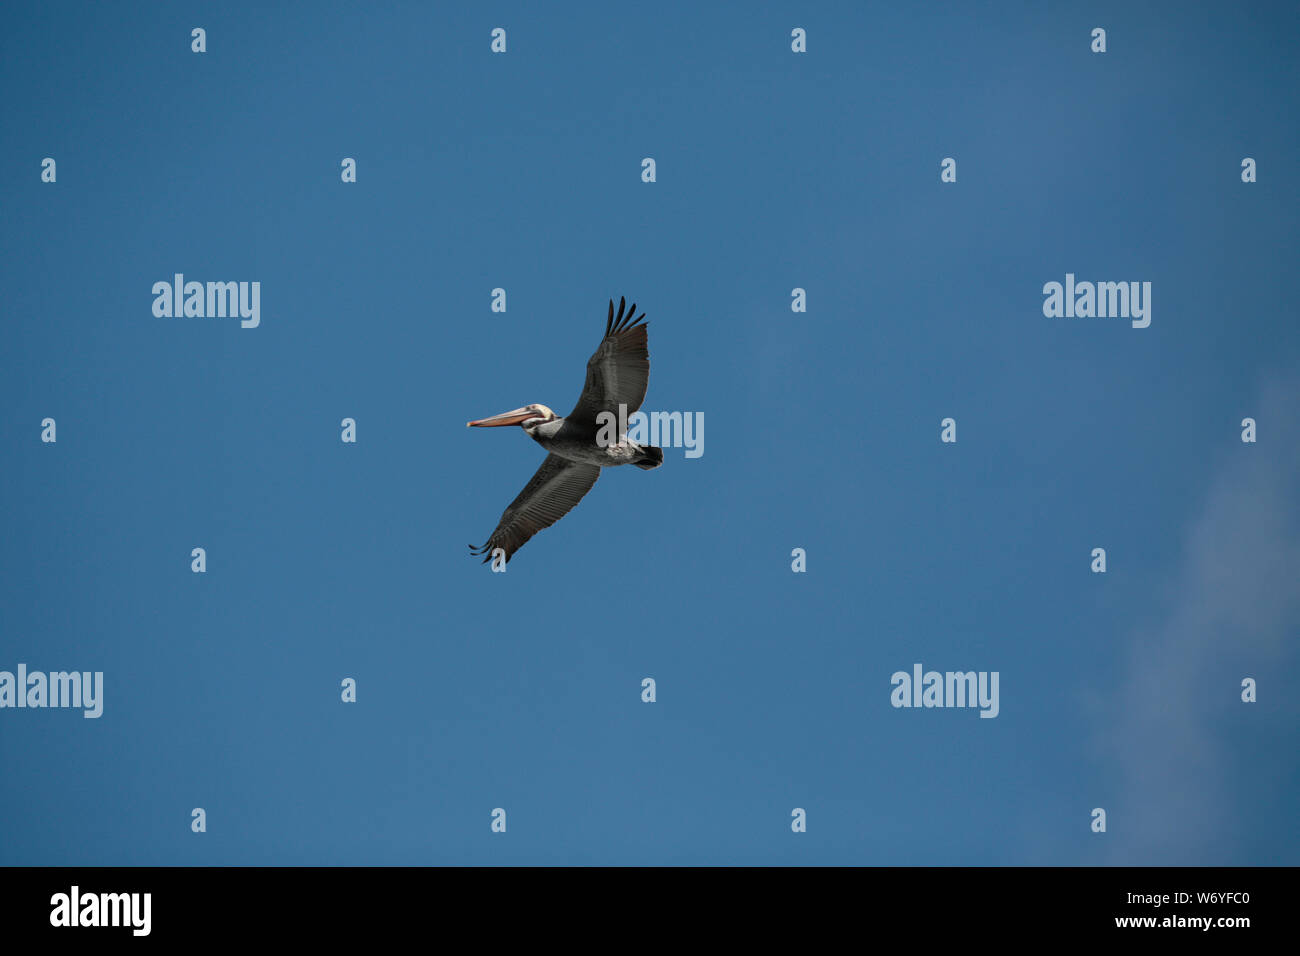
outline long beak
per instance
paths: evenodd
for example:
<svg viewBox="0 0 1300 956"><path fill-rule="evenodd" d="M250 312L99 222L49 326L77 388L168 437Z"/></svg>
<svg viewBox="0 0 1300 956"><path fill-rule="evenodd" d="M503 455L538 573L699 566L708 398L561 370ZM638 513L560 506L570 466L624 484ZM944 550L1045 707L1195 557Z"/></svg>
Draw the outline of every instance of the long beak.
<svg viewBox="0 0 1300 956"><path fill-rule="evenodd" d="M467 427L496 427L520 424L529 418L538 417L536 413L528 408L520 408L483 419L467 422Z"/></svg>

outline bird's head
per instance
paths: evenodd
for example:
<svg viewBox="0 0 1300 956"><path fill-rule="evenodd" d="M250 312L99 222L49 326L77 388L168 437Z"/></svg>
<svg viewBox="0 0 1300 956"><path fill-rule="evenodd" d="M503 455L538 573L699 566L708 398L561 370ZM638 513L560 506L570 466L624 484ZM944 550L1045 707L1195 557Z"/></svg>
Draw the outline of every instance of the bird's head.
<svg viewBox="0 0 1300 956"><path fill-rule="evenodd" d="M555 420L557 417L549 407L539 404L532 404L527 406L483 419L468 422L466 427L495 427L513 425L521 425L527 431L543 423Z"/></svg>

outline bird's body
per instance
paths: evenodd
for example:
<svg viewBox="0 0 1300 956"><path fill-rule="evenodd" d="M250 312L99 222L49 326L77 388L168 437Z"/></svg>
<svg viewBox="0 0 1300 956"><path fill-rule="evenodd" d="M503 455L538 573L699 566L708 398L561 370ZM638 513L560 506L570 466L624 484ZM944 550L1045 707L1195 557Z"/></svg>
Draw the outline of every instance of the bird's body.
<svg viewBox="0 0 1300 956"><path fill-rule="evenodd" d="M602 447L597 441L596 432L582 424L570 423L567 419L559 418L524 429L527 434L551 453L570 461L606 467L637 463L643 460L649 446L640 446L623 436L621 441Z"/></svg>
<svg viewBox="0 0 1300 956"><path fill-rule="evenodd" d="M621 431L629 415L639 409L647 389L649 366L646 327L635 315L635 303L629 311L623 299L616 316L611 299L605 337L588 362L586 382L577 404L569 415L560 419L545 405L535 404L467 424L471 426L494 427L517 424L549 453L538 471L506 510L489 540L479 548L470 547L473 553L485 555L485 563L500 549L506 562L536 532L555 523L577 504L598 479L601 468L630 464L649 471L663 463L662 449L633 443Z"/></svg>

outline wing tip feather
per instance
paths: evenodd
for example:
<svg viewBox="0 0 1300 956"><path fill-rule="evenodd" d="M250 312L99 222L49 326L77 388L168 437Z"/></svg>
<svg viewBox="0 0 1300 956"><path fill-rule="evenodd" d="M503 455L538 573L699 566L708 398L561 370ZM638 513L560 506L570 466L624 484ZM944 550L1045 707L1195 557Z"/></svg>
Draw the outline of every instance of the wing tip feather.
<svg viewBox="0 0 1300 956"><path fill-rule="evenodd" d="M619 310L615 313L612 298L610 299L605 338L613 336L642 324L647 316L643 311L640 316L636 316L637 304L633 303L631 307L627 308L626 297L620 296Z"/></svg>

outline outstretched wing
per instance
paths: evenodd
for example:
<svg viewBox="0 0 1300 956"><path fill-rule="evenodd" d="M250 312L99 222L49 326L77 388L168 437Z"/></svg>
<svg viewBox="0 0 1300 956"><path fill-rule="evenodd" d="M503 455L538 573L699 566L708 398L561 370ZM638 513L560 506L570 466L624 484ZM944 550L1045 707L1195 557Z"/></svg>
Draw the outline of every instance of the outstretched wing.
<svg viewBox="0 0 1300 956"><path fill-rule="evenodd" d="M577 404L566 420L594 428L598 412L605 411L618 415L620 404L626 406L628 415L639 409L644 399L648 385L649 365L647 339L647 326L641 323L645 316L635 317L636 304L625 310L626 300L621 298L617 316L611 298L605 337L589 360L584 388Z"/></svg>
<svg viewBox="0 0 1300 956"><path fill-rule="evenodd" d="M491 560L493 549L504 548L506 561L537 532L552 525L570 511L594 485L600 473L600 466L572 461L550 453L527 485L505 510L498 525L486 543L480 547L470 546L472 554L485 554L484 563Z"/></svg>

